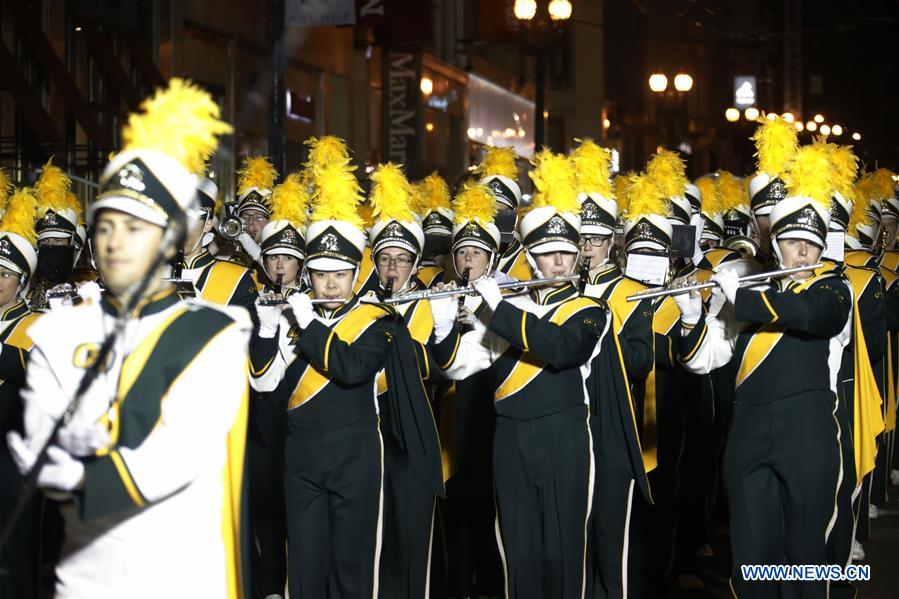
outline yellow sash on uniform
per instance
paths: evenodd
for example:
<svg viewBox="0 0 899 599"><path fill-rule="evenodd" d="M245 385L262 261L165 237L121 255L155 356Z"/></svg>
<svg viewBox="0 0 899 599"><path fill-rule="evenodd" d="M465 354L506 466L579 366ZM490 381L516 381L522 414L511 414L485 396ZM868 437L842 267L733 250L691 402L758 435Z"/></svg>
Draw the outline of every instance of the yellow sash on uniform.
<svg viewBox="0 0 899 599"><path fill-rule="evenodd" d="M353 343L377 320L387 313L378 306L363 303L357 306L332 327L332 335L336 335L340 340L349 343ZM288 409L293 409L307 402L313 398L331 381L325 371L310 363L301 375L297 385L289 400ZM327 360L328 349L326 348L325 360Z"/></svg>
<svg viewBox="0 0 899 599"><path fill-rule="evenodd" d="M216 305L227 305L233 296L239 282L248 270L236 264L217 260L210 268L204 286L199 295L201 299Z"/></svg>
<svg viewBox="0 0 899 599"><path fill-rule="evenodd" d="M409 308L413 311L407 322L407 327L410 332L410 336L416 341L423 344L427 344L432 334L434 323L430 307L427 301L419 301ZM379 373L377 379L377 392L379 396L387 390L386 372L383 368Z"/></svg>
<svg viewBox="0 0 899 599"><path fill-rule="evenodd" d="M13 330L8 334L4 344L12 346L27 351L31 350L33 346L33 342L28 334L28 330L42 313L31 312L24 316L17 322L13 326Z"/></svg>
<svg viewBox="0 0 899 599"><path fill-rule="evenodd" d="M868 284L874 280L875 272L851 268L846 270L846 276L852 288L855 300L853 310L854 376L853 440L857 485L861 483L865 475L874 470L877 451L876 437L884 430L884 415L882 411L883 401L871 366L858 306L858 301Z"/></svg>
<svg viewBox="0 0 899 599"><path fill-rule="evenodd" d="M243 573L241 531L241 505L243 485L243 467L249 407L249 384L242 395L238 412L226 440L227 446L226 463L223 469L223 483L224 491L222 509L222 534L225 546L228 599L243 599Z"/></svg>
<svg viewBox="0 0 899 599"><path fill-rule="evenodd" d="M534 277L525 255L526 250L522 247L520 251L516 254L512 265L507 272L508 275L521 281L530 280Z"/></svg>
<svg viewBox="0 0 899 599"><path fill-rule="evenodd" d="M521 359L516 363L507 377L499 386L494 393L494 401L500 401L516 393L522 389L540 373L546 364L534 356L527 356L527 359ZM583 310L598 306L594 300L582 297L563 303L550 317L549 322L559 325L564 323L575 314Z"/></svg>
<svg viewBox="0 0 899 599"><path fill-rule="evenodd" d="M656 387L657 379L655 361L653 367L646 379L643 412L643 432L641 444L644 466L647 474L657 467L657 391ZM655 335L658 334L667 337L681 315L672 297L669 296L663 299L657 308L652 320L653 338L653 348L655 356ZM673 362L672 350L669 339L669 354Z"/></svg>
<svg viewBox="0 0 899 599"><path fill-rule="evenodd" d="M359 266L359 273L352 293L357 294L368 281L371 276L374 269L374 264L371 252L371 248L367 246L364 248L362 257Z"/></svg>

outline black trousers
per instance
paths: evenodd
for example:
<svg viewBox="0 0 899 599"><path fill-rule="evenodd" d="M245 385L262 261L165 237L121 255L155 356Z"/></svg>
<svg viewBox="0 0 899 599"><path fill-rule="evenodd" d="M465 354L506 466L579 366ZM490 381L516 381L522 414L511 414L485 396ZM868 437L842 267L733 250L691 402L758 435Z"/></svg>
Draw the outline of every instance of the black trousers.
<svg viewBox="0 0 899 599"><path fill-rule="evenodd" d="M586 406L575 406L547 416L530 420L516 420L498 415L494 445L494 470L500 550L504 563L508 598L549 597L554 598L583 597L586 583L586 561L587 521L592 498L593 469L591 443Z"/></svg>
<svg viewBox="0 0 899 599"><path fill-rule="evenodd" d="M383 539L380 562L380 577L379 594L383 599L427 597L429 592L429 580L434 519L436 497L427 483L412 471L407 454L400 447L392 435L389 423L389 415L382 413L381 428L384 447L384 506Z"/></svg>
<svg viewBox="0 0 899 599"><path fill-rule="evenodd" d="M343 599L371 597L377 592L382 512L383 449L377 423L373 421L353 424L325 431L301 429L289 423L285 445L285 500L288 528L288 581L290 596L297 597Z"/></svg>
<svg viewBox="0 0 899 599"><path fill-rule="evenodd" d="M840 429L840 440L843 470L837 497L837 516L827 542L827 563L845 566L850 562L853 537L855 533L857 506L852 505L856 487L856 475L854 459L854 445L852 432L853 412L851 403L854 399L853 379L842 380L842 392L836 414ZM852 599L857 592L851 582L847 581L831 582L830 591L830 599ZM856 498L860 498L860 491Z"/></svg>
<svg viewBox="0 0 899 599"><path fill-rule="evenodd" d="M628 579L627 575L629 544L629 527L634 494L640 495L629 472L615 464L609 463L598 450L600 443L594 443L595 471L595 482L592 511L589 525L588 562L591 566L588 596L594 599L626 599L628 591Z"/></svg>
<svg viewBox="0 0 899 599"><path fill-rule="evenodd" d="M737 403L725 455L724 474L730 510L732 555L734 568L731 583L737 597L767 599L780 596L810 598L826 598L827 586L825 582L748 582L743 579L740 565L787 564L827 564L826 542L836 517L838 480L841 474L841 449L838 438L840 432L835 412L837 405L835 396L828 389L807 392L761 405Z"/></svg>
<svg viewBox="0 0 899 599"><path fill-rule="evenodd" d="M262 597L284 593L287 575L286 553L287 527L284 500L283 476L284 470L284 429L285 409L274 404L269 394L251 394L252 409L247 448L251 533L251 564L250 571L254 596Z"/></svg>

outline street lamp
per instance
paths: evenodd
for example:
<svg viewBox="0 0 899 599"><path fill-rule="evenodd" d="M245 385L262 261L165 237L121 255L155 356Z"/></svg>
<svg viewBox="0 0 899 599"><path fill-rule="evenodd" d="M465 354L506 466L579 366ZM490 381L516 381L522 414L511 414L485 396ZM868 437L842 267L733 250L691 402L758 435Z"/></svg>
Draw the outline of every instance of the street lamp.
<svg viewBox="0 0 899 599"><path fill-rule="evenodd" d="M839 136L842 134L843 130L841 126L842 125L836 124L832 127L831 131L834 136Z"/></svg>
<svg viewBox="0 0 899 599"><path fill-rule="evenodd" d="M675 76L674 81L674 86L677 91L682 92L686 92L690 91L693 85L693 78L688 74L684 73L680 73Z"/></svg>
<svg viewBox="0 0 899 599"><path fill-rule="evenodd" d="M803 123L801 122L803 121L795 121L794 126L798 132L802 132L805 128Z"/></svg>
<svg viewBox="0 0 899 599"><path fill-rule="evenodd" d="M860 141L861 139L861 134L857 132L856 132L852 134L852 139L856 141Z"/></svg>
<svg viewBox="0 0 899 599"><path fill-rule="evenodd" d="M667 87L668 83L667 77L661 73L655 73L650 76L648 81L650 90L656 93L661 93L665 91Z"/></svg>
<svg viewBox="0 0 899 599"><path fill-rule="evenodd" d="M752 105L744 110L744 115L747 121L752 122L756 121L760 114L758 109Z"/></svg>
<svg viewBox="0 0 899 599"><path fill-rule="evenodd" d="M564 21L570 19L572 12L572 3L568 0L551 0L548 7L548 11L551 19L555 21Z"/></svg>
<svg viewBox="0 0 899 599"><path fill-rule="evenodd" d="M546 60L559 44L553 34L557 28L572 16L572 6L570 0L537 0L515 0L513 11L522 26L521 31L523 43L523 51L534 53L535 95L535 126L534 135L535 147L539 149L545 143L545 118L540 118L541 114L546 114L545 97Z"/></svg>
<svg viewBox="0 0 899 599"><path fill-rule="evenodd" d="M820 127L820 132L825 136L826 136L830 135L831 131L831 130L830 126L826 124L822 124Z"/></svg>
<svg viewBox="0 0 899 599"><path fill-rule="evenodd" d="M521 21L530 21L535 17L537 9L537 4L536 0L515 0L514 7L514 13L516 18Z"/></svg>
<svg viewBox="0 0 899 599"><path fill-rule="evenodd" d="M805 126L808 131L813 132L817 130L817 124L818 123L813 120L811 120L807 122Z"/></svg>
<svg viewBox="0 0 899 599"><path fill-rule="evenodd" d="M731 107L726 109L725 113L725 117L728 122L737 122L740 117L740 112L737 108Z"/></svg>
<svg viewBox="0 0 899 599"><path fill-rule="evenodd" d="M820 124L824 122L824 116L819 113L820 114L815 114L813 118L814 122Z"/></svg>
<svg viewBox="0 0 899 599"><path fill-rule="evenodd" d="M428 77L422 77L420 84L420 88L421 92L425 95L430 95L433 91L433 81Z"/></svg>
<svg viewBox="0 0 899 599"><path fill-rule="evenodd" d="M782 114L782 118L783 118L785 122L790 123L794 122L795 118L793 114L790 112L786 112Z"/></svg>

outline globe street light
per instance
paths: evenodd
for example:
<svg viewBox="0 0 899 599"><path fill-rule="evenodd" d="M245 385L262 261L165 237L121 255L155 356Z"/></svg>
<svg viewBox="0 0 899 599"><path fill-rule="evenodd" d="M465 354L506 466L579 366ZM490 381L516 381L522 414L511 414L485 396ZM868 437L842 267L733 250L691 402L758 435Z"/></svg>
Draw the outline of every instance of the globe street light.
<svg viewBox="0 0 899 599"><path fill-rule="evenodd" d="M725 117L728 122L737 122L740 117L740 112L737 108L731 107L726 109L725 113Z"/></svg>
<svg viewBox="0 0 899 599"><path fill-rule="evenodd" d="M744 115L747 121L752 122L756 121L758 118L760 113L758 109L753 106L747 107L744 112Z"/></svg>
<svg viewBox="0 0 899 599"><path fill-rule="evenodd" d="M668 83L667 77L661 73L653 73L649 78L649 84L650 90L656 93L661 93L665 91L667 87Z"/></svg>
<svg viewBox="0 0 899 599"><path fill-rule="evenodd" d="M548 7L548 11L551 19L555 21L564 21L570 19L572 12L572 3L568 0L551 0Z"/></svg>
<svg viewBox="0 0 899 599"><path fill-rule="evenodd" d="M677 91L682 92L686 92L690 91L693 85L693 78L688 74L684 73L680 73L675 76L674 81L674 86Z"/></svg>
<svg viewBox="0 0 899 599"><path fill-rule="evenodd" d="M831 131L831 130L830 126L826 124L822 124L820 127L820 132L825 136L826 136L830 135Z"/></svg>
<svg viewBox="0 0 899 599"><path fill-rule="evenodd" d="M535 17L537 10L537 4L536 0L515 0L514 7L514 14L517 19L523 21L530 21Z"/></svg>

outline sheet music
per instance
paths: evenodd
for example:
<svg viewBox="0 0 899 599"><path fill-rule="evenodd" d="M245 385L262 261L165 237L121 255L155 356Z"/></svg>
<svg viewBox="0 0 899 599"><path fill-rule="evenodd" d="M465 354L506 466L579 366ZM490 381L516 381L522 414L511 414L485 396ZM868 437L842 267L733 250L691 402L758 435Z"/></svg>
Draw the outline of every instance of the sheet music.
<svg viewBox="0 0 899 599"><path fill-rule="evenodd" d="M663 285L666 281L667 274L669 269L669 258L666 256L657 256L641 254L628 254L625 274L629 277L637 280L649 285Z"/></svg>
<svg viewBox="0 0 899 599"><path fill-rule="evenodd" d="M826 247L821 257L826 258L839 262L843 262L844 258L844 250L845 234L841 231L829 231L826 238Z"/></svg>

